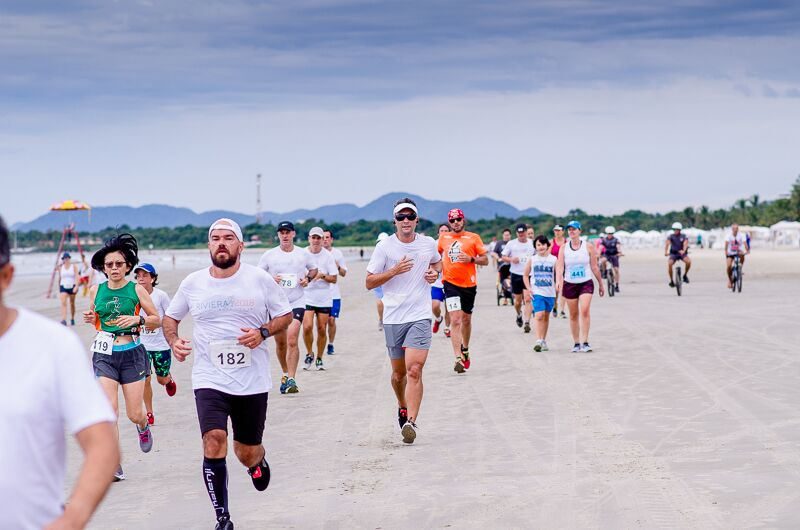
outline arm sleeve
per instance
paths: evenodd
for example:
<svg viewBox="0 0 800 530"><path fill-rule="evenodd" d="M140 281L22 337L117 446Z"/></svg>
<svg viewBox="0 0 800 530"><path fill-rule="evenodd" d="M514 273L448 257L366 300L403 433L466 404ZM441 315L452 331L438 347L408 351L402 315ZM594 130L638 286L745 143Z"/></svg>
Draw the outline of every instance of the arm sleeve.
<svg viewBox="0 0 800 530"><path fill-rule="evenodd" d="M68 341L58 347L58 352L55 356L56 382L58 389L58 405L67 430L72 434L76 433L94 424L105 422L116 422L116 418L109 402L95 378L87 359L87 355L83 346L75 334L70 332Z"/></svg>
<svg viewBox="0 0 800 530"><path fill-rule="evenodd" d="M372 254L369 262L367 266L367 272L374 274L380 273L385 271L386 265L386 255L383 248L383 245L379 243L375 248Z"/></svg>
<svg viewBox="0 0 800 530"><path fill-rule="evenodd" d="M175 295L172 299L168 306L165 316L169 316L169 317L179 321L183 320L189 312L189 308L188 301L185 294L185 284L186 280L184 280L179 287Z"/></svg>

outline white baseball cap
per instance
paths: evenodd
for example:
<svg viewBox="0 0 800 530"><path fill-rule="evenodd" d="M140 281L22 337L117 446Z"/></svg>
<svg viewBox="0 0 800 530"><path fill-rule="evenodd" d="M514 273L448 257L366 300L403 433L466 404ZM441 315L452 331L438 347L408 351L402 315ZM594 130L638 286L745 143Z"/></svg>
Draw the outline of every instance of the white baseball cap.
<svg viewBox="0 0 800 530"><path fill-rule="evenodd" d="M242 231L239 225L234 221L228 218L221 218L213 222L208 231L208 236L210 240L212 230L228 230L233 232L237 237L240 242L243 242L243 236Z"/></svg>
<svg viewBox="0 0 800 530"><path fill-rule="evenodd" d="M324 232L322 228L317 226L314 227L313 226L309 232L309 237L314 236L324 237Z"/></svg>
<svg viewBox="0 0 800 530"><path fill-rule="evenodd" d="M389 236L387 233L383 232L382 232L378 235L377 240L377 242L380 242L388 238Z"/></svg>

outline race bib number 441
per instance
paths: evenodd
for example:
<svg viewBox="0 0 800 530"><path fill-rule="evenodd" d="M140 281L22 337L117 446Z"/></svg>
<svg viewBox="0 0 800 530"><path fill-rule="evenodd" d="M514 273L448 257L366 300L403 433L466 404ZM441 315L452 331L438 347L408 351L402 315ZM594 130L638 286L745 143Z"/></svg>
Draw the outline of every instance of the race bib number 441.
<svg viewBox="0 0 800 530"><path fill-rule="evenodd" d="M570 280L584 280L586 277L586 271L584 265L577 265L571 269L570 274Z"/></svg>
<svg viewBox="0 0 800 530"><path fill-rule="evenodd" d="M211 349L211 360L219 367L226 370L247 367L252 365L251 349L239 344L236 340L220 340L216 341L211 341L210 345Z"/></svg>

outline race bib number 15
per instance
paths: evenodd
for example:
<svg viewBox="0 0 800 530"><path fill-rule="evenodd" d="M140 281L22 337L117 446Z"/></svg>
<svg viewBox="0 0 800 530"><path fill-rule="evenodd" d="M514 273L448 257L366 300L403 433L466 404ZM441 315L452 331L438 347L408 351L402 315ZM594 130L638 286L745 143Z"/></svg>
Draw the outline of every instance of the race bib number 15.
<svg viewBox="0 0 800 530"><path fill-rule="evenodd" d="M211 349L211 359L217 366L225 370L242 368L251 366L252 359L250 349L240 344L235 340L219 340L217 341L211 341L210 345Z"/></svg>

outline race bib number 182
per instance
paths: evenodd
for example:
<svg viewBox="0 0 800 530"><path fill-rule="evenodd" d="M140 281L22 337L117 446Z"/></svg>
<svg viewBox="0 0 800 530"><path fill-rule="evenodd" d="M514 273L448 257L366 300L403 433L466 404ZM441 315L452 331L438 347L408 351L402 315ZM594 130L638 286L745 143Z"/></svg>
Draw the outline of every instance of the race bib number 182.
<svg viewBox="0 0 800 530"><path fill-rule="evenodd" d="M240 344L235 340L223 340L211 341L210 345L211 351L211 360L219 367L227 370L251 366L252 359L250 349Z"/></svg>

